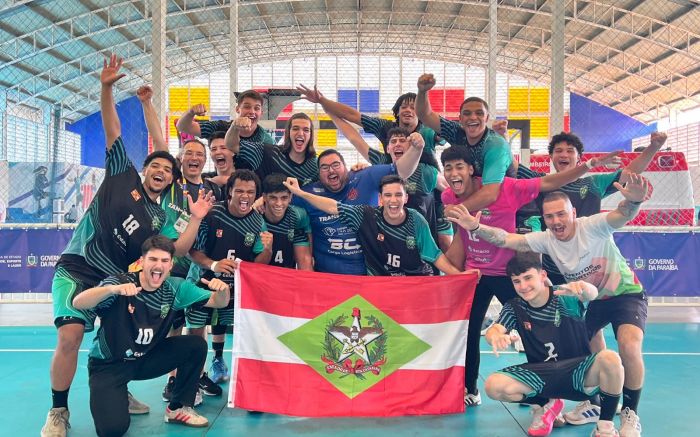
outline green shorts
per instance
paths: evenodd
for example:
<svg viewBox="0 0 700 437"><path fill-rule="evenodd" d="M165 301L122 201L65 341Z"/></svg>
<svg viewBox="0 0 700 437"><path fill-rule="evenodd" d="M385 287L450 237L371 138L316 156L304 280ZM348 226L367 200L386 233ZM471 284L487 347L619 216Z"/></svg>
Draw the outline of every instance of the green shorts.
<svg viewBox="0 0 700 437"><path fill-rule="evenodd" d="M52 283L52 294L54 317L54 323L57 328L69 324L77 323L84 325L86 333L94 330L94 324L96 317L96 313L91 310L79 310L74 308L72 301L75 296L82 291L96 286L97 284L89 284L79 279L72 275L63 267L57 267Z"/></svg>

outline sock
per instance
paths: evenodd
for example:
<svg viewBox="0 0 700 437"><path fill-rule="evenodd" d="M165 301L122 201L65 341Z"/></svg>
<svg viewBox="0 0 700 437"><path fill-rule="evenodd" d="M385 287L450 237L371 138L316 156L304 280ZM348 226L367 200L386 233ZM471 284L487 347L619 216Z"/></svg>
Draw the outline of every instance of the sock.
<svg viewBox="0 0 700 437"><path fill-rule="evenodd" d="M213 342L212 340L212 347L214 351L215 357L215 358L219 358L223 357L224 342Z"/></svg>
<svg viewBox="0 0 700 437"><path fill-rule="evenodd" d="M605 392L601 390L599 394L600 396L600 404L601 410L599 420L603 420L612 421L616 412L617 407L621 394L610 394Z"/></svg>
<svg viewBox="0 0 700 437"><path fill-rule="evenodd" d="M170 411L174 411L178 409L183 407L183 404L179 402L171 401L168 406L168 408Z"/></svg>
<svg viewBox="0 0 700 437"><path fill-rule="evenodd" d="M642 389L633 390L623 386L623 393L622 391L623 399L623 403L622 408L628 408L636 413L638 412L637 410L640 397Z"/></svg>
<svg viewBox="0 0 700 437"><path fill-rule="evenodd" d="M589 400L592 405L601 406L601 398L598 393L589 398Z"/></svg>
<svg viewBox="0 0 700 437"><path fill-rule="evenodd" d="M52 389L52 408L59 408L63 407L68 408L67 401L69 389L62 391L57 391Z"/></svg>
<svg viewBox="0 0 700 437"><path fill-rule="evenodd" d="M537 405L543 407L549 402L549 399L541 396L537 396L530 398L528 398L524 396L522 400L519 402L522 403L532 405Z"/></svg>

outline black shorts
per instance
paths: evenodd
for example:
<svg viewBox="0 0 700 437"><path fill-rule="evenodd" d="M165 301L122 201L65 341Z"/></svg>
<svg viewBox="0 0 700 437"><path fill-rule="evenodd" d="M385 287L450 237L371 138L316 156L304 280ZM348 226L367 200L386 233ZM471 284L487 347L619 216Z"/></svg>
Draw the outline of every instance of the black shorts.
<svg viewBox="0 0 700 437"><path fill-rule="evenodd" d="M616 337L619 326L623 324L630 324L639 327L644 333L647 318L648 300L645 292L639 293L625 294L601 300L596 300L589 302L585 317L586 325L589 337L590 339L601 329L611 323Z"/></svg>
<svg viewBox="0 0 700 437"><path fill-rule="evenodd" d="M558 398L576 401L580 401L588 399L599 391L599 387L588 387L588 392L584 386L585 376L595 360L596 354L557 361L537 363L527 363L508 367L498 371L532 388L534 390L526 395L526 399L540 396L548 398Z"/></svg>

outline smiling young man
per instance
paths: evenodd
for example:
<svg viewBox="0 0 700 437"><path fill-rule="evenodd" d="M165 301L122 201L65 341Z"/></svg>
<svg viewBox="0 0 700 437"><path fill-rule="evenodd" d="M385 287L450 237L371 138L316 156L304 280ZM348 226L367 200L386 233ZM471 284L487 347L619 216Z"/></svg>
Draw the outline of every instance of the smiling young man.
<svg viewBox="0 0 700 437"><path fill-rule="evenodd" d="M577 219L576 213L567 195L562 192L552 192L545 197L543 205L543 216L548 228L546 232L535 232L523 235L510 233L505 230L480 224L481 212L472 216L464 205L459 205L448 212L448 219L466 229L472 234L497 246L518 251L534 251L550 255L567 281L585 280L598 288L600 297L589 304L585 319L589 340L607 325L612 324L625 372L623 395L621 436L637 436L641 434L641 427L637 413L644 377L644 363L642 355L642 345L646 323L648 302L643 288L615 244L611 234L636 216L648 190L648 182L640 176L632 173L624 186L615 181L615 186L624 198L615 210Z"/></svg>
<svg viewBox="0 0 700 437"><path fill-rule="evenodd" d="M252 206L259 192L260 181L252 171L238 169L230 178L225 189L228 194L228 201L218 202L201 223L197 239L190 253L191 259L203 269L200 281L207 280L217 277L233 287L234 283L235 260L268 264L272 258L273 236L267 230L263 217L253 210ZM232 298L226 307L217 310L216 316L210 308L201 308L188 311L186 315L188 329L194 334L204 335L206 326L217 320L212 327L212 343L215 354L212 364L212 379L216 382L221 382L227 379L228 372L223 355L226 328L233 324L234 316L233 311L234 302ZM220 395L219 390L210 394Z"/></svg>
<svg viewBox="0 0 700 437"><path fill-rule="evenodd" d="M226 306L230 298L229 286L218 279L203 282L214 294L180 278L169 278L174 251L174 243L164 235L149 237L142 245L141 272L109 276L95 287L84 291L73 298L74 308L81 310L93 310L100 316L101 324L90 351L88 365L90 393L90 408L98 436L119 436L125 434L130 424L127 385L129 381L153 379L177 367L178 375L171 400L165 412L165 422L205 428L209 421L192 410L200 370L206 358L206 344L200 336L189 335L166 338L176 311L202 306L216 308Z"/></svg>
<svg viewBox="0 0 700 437"><path fill-rule="evenodd" d="M519 402L533 405L533 419L528 431L530 436L546 436L551 432L555 419L564 407L560 398L575 400L585 399L596 393L600 393L602 408L597 427L590 436L597 437L616 437L618 433L612 422L622 390L624 372L619 355L613 351L605 350L591 355L584 317L585 309L584 304L596 298L598 294L596 287L584 281L574 281L554 289L546 284L547 275L542 266L539 254L529 253L516 254L507 264L506 269L518 295L504 305L497 321L486 332L486 340L493 348L495 355L512 344L511 331L516 330L523 342L528 363L508 367L489 376L485 383L486 392L492 399L503 402Z"/></svg>
<svg viewBox="0 0 700 437"><path fill-rule="evenodd" d="M445 274L460 274L460 270L453 266L438 248L430 233L427 223L424 218L413 209L406 208L407 196L404 181L397 175L387 175L382 178L379 185L379 208L366 205L348 205L330 198L315 195L301 190L296 179L288 178L285 184L293 194L302 198L316 208L330 214L338 216L342 222L359 235L368 276L424 276L433 274L432 263Z"/></svg>
<svg viewBox="0 0 700 437"><path fill-rule="evenodd" d="M139 259L141 244L149 237L160 232L166 220L165 213L158 200L171 184L176 161L170 154L164 151L154 152L147 156L143 166L143 181L128 156L121 135L121 128L112 93L112 86L125 75L119 72L122 60L113 55L104 65L101 75L101 111L106 143L105 178L56 265L56 270L52 284L52 298L54 305L54 323L58 331L58 342L51 364L52 406L41 436L65 436L69 425L68 392L75 374L79 347L84 333L94 330L95 312L77 310L72 305L72 297L84 290L94 286L107 276L127 271L130 264ZM201 220L211 207L203 197L196 203L191 204L193 214L189 224L175 244L177 255L185 255L192 244ZM149 408L130 397L133 413L147 413Z"/></svg>
<svg viewBox="0 0 700 437"><path fill-rule="evenodd" d="M260 179L264 180L267 175L274 173L279 173L299 179L304 185L318 180L318 166L313 141L313 124L309 116L303 113L298 113L291 116L285 127L284 142L281 147L271 143L240 141L240 133L250 124L250 120L243 117L236 120L232 123L226 134L226 144L236 155L236 162L237 168L254 170Z"/></svg>

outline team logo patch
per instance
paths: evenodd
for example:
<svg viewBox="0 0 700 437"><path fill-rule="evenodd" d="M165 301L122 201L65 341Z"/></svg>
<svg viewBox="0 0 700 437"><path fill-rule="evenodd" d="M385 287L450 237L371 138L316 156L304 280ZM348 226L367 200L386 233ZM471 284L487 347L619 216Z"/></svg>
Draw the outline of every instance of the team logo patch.
<svg viewBox="0 0 700 437"><path fill-rule="evenodd" d="M32 254L27 256L27 267L36 267L37 265L37 258L36 256Z"/></svg>
<svg viewBox="0 0 700 437"><path fill-rule="evenodd" d="M415 194L415 193L417 190L417 184L414 182L406 182L406 185L405 183L407 193L411 194Z"/></svg>
<svg viewBox="0 0 700 437"><path fill-rule="evenodd" d="M289 241L293 241L294 240L294 236L295 234L294 229L289 229L287 233L287 237Z"/></svg>
<svg viewBox="0 0 700 437"><path fill-rule="evenodd" d="M141 198L141 194L140 196L139 192L135 189L131 191L131 195L132 197L135 201L139 201Z"/></svg>
<svg viewBox="0 0 700 437"><path fill-rule="evenodd" d="M216 237L218 238L222 238L223 234L223 229L217 229L216 232Z"/></svg>
<svg viewBox="0 0 700 437"><path fill-rule="evenodd" d="M588 186L585 185L580 188L580 195L581 199L585 199L588 193Z"/></svg>
<svg viewBox="0 0 700 437"><path fill-rule="evenodd" d="M162 304L161 306L161 310L160 315L161 319L165 319L170 311L170 305L168 304Z"/></svg>
<svg viewBox="0 0 700 437"><path fill-rule="evenodd" d="M244 244L249 247L253 244L255 240L255 236L254 234L250 232L246 232L244 239Z"/></svg>
<svg viewBox="0 0 700 437"><path fill-rule="evenodd" d="M159 218L157 217L153 217L151 225L152 227L152 229L156 230L160 229L161 225L161 222Z"/></svg>
<svg viewBox="0 0 700 437"><path fill-rule="evenodd" d="M530 322L527 321L523 322L523 323L525 330L531 331L532 327Z"/></svg>
<svg viewBox="0 0 700 437"><path fill-rule="evenodd" d="M128 304L128 305L127 309L130 314L134 314L135 308L132 304Z"/></svg>
<svg viewBox="0 0 700 437"><path fill-rule="evenodd" d="M486 208L482 210L482 216L487 217L491 216L491 213L489 209Z"/></svg>
<svg viewBox="0 0 700 437"><path fill-rule="evenodd" d="M559 327L561 323L561 317L559 309L557 308L555 312L554 321L554 325L555 327Z"/></svg>
<svg viewBox="0 0 700 437"><path fill-rule="evenodd" d="M347 199L350 200L355 200L358 198L359 194L356 188L352 188L348 193L347 195Z"/></svg>
<svg viewBox="0 0 700 437"><path fill-rule="evenodd" d="M416 242L415 237L411 236L408 236L406 240L406 247L409 249L414 249L416 246Z"/></svg>
<svg viewBox="0 0 700 437"><path fill-rule="evenodd" d="M384 236L382 233L379 233L377 236L377 240L381 242L383 242L385 237Z"/></svg>

